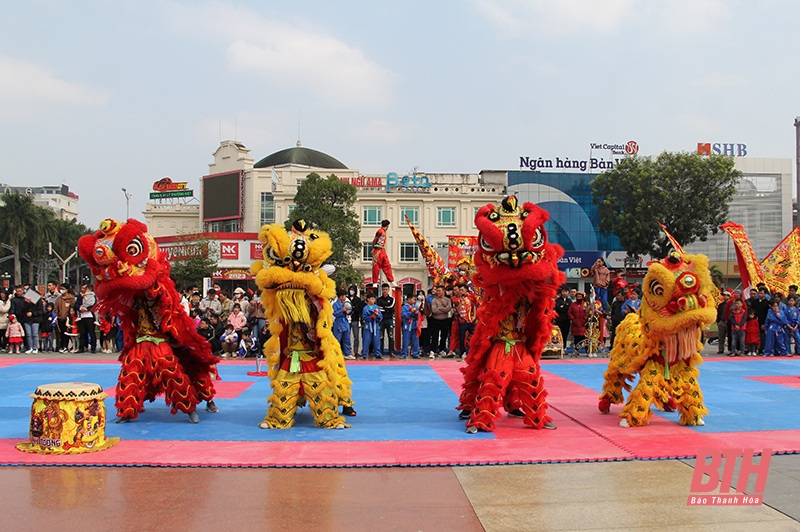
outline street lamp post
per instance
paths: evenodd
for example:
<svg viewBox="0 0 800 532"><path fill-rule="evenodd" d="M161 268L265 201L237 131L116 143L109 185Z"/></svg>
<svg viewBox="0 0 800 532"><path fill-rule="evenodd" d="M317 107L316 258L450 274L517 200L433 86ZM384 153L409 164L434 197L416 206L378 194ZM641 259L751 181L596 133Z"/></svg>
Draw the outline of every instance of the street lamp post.
<svg viewBox="0 0 800 532"><path fill-rule="evenodd" d="M126 220L130 218L130 213L129 209L130 199L132 197L132 193L129 193L124 187L120 189L123 191L126 199Z"/></svg>

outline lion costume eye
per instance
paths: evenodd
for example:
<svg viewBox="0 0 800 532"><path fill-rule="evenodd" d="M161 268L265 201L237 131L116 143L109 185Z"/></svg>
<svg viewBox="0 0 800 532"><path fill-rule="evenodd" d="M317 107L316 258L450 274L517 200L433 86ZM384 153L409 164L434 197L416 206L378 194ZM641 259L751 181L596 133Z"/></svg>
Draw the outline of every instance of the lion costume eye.
<svg viewBox="0 0 800 532"><path fill-rule="evenodd" d="M649 286L650 292L656 296L663 296L664 292L664 288L661 283L657 280L651 281Z"/></svg>
<svg viewBox="0 0 800 532"><path fill-rule="evenodd" d="M135 237L126 247L126 252L130 257L135 257L142 253L143 249L143 245L139 237Z"/></svg>
<svg viewBox="0 0 800 532"><path fill-rule="evenodd" d="M544 245L544 234L541 228L537 227L533 237L532 243L531 245L533 249L539 248Z"/></svg>
<svg viewBox="0 0 800 532"><path fill-rule="evenodd" d="M480 244L482 248L486 251L493 252L494 250L490 244L485 240L483 236L481 236L480 239Z"/></svg>
<svg viewBox="0 0 800 532"><path fill-rule="evenodd" d="M278 262L281 260L280 259L277 255L272 247L273 246L267 246L264 251L267 259L274 262Z"/></svg>

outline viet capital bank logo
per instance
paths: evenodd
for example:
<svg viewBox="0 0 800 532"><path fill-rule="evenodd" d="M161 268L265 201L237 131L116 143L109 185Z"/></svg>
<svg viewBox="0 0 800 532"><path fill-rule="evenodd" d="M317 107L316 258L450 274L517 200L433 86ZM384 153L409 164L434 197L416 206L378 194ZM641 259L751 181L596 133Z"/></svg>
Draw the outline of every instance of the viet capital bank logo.
<svg viewBox="0 0 800 532"><path fill-rule="evenodd" d="M731 448L724 449L710 448L702 448L698 451L690 489L690 494L687 499L687 506L761 506L768 475L772 449L763 449L758 463L754 464L754 448L745 449ZM730 492L737 462L741 458L735 493ZM755 475L755 485L752 493L746 493L749 479ZM703 479L707 474L708 480Z"/></svg>

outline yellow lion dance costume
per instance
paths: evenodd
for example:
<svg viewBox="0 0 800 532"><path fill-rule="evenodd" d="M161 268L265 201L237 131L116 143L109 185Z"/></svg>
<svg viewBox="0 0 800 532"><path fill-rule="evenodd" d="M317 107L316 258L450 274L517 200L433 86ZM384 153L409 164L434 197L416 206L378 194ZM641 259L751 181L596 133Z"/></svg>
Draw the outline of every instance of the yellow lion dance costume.
<svg viewBox="0 0 800 532"><path fill-rule="evenodd" d="M716 317L714 288L708 267L708 258L703 255L690 255L673 252L665 260L652 262L642 284L643 294L640 312L630 314L617 326L616 337L598 406L601 413L609 413L611 404L623 403L623 390L631 391L631 383L639 373L639 383L631 393L619 416L621 427L642 426L649 424L652 403L662 410L679 410L681 425L704 425L703 416L708 414L698 380L702 358L698 351L702 348L701 333Z"/></svg>
<svg viewBox="0 0 800 532"><path fill-rule="evenodd" d="M265 244L263 251L264 260L253 263L251 270L262 293L262 301L272 337L264 345L264 353L267 358L272 391L266 416L259 426L263 428L288 428L293 427L295 412L305 398L308 402L317 427L339 429L349 427L337 410L341 404L345 415L355 415L351 398L352 381L348 378L341 349L332 332L333 314L330 300L335 297L335 285L319 267L332 253L332 244L328 235L320 231L311 230L303 220L297 220L288 232L280 225L264 225L259 234L259 240Z"/></svg>

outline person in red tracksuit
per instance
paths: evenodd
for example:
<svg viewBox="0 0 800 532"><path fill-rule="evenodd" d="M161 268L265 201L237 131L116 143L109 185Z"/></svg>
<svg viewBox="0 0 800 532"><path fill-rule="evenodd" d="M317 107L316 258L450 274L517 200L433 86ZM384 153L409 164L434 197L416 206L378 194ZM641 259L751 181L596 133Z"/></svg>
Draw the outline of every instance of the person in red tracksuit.
<svg viewBox="0 0 800 532"><path fill-rule="evenodd" d="M381 223L381 228L378 229L372 243L373 248L372 253L372 281L377 287L379 284L379 273L383 271L389 283L394 287L394 278L391 265L389 261L388 256L385 250L387 229L390 224L389 220L383 220Z"/></svg>

